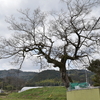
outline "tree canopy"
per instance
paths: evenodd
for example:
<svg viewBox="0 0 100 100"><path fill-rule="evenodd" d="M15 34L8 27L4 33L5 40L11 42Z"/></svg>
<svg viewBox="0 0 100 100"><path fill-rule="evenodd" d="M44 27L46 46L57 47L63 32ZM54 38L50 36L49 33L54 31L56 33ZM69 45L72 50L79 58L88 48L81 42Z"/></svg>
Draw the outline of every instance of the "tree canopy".
<svg viewBox="0 0 100 100"><path fill-rule="evenodd" d="M89 70L95 73L93 80L94 82L95 87L96 86L100 86L100 60L98 59L94 60L92 60L88 68L88 70Z"/></svg>
<svg viewBox="0 0 100 100"><path fill-rule="evenodd" d="M87 0L62 0L66 5L66 9L62 10L58 12L54 12L50 15L45 12L44 12L39 9L34 10L32 14L30 14L30 10L28 9L18 11L23 15L17 20L15 17L11 16L11 17L7 19L7 21L10 25L10 29L15 31L15 35L14 33L11 38L7 39L3 38L0 39L0 57L1 59L6 58L12 58L15 64L19 64L21 68L23 63L26 58L32 58L35 56L39 58L40 60L40 65L42 65L43 66L45 61L48 63L53 64L53 67L57 67L59 68L61 73L62 79L66 87L70 86L69 85L69 82L68 75L66 75L66 63L68 63L68 65L72 65L72 63L75 67L77 64L85 64L89 62L91 58L95 54L99 55L98 47L99 47L98 43L100 43L100 35L99 31L100 27L100 16L99 18L95 16L90 16L91 13L94 6L100 4L98 0L93 1Z"/></svg>

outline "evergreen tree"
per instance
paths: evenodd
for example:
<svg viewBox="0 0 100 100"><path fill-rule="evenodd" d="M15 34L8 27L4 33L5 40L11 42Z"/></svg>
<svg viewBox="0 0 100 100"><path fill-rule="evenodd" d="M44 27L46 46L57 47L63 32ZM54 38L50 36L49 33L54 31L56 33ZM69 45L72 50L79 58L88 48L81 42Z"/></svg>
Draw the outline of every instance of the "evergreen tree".
<svg viewBox="0 0 100 100"><path fill-rule="evenodd" d="M100 86L100 60L98 59L96 60L92 60L92 63L91 61L89 68L88 66L88 70L89 70L95 73L93 80L94 82L95 87L96 86Z"/></svg>

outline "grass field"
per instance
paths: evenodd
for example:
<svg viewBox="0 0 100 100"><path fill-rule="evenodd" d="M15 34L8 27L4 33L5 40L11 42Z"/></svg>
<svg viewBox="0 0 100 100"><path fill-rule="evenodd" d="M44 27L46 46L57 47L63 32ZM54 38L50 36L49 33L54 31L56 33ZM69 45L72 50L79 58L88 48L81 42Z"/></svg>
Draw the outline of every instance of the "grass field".
<svg viewBox="0 0 100 100"><path fill-rule="evenodd" d="M2 96L1 95L0 100L66 100L66 91L65 87L44 87L42 88L37 88L29 90L19 93L14 93L10 94L7 96Z"/></svg>

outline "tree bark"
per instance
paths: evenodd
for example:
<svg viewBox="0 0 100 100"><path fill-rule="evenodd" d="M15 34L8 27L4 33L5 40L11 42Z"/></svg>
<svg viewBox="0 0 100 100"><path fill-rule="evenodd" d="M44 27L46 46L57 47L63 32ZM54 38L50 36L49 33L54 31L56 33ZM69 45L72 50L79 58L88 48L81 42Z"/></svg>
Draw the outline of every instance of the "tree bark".
<svg viewBox="0 0 100 100"><path fill-rule="evenodd" d="M64 84L67 89L69 86L69 80L68 76L66 72L66 67L64 66L63 65L60 69L61 77Z"/></svg>

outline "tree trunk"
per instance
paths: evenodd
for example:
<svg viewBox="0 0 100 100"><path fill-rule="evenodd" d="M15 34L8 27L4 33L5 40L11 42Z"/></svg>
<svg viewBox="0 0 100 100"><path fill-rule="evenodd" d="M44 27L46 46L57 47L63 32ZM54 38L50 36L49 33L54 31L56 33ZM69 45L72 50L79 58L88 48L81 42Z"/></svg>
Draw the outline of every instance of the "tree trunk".
<svg viewBox="0 0 100 100"><path fill-rule="evenodd" d="M64 66L63 65L60 69L61 77L64 84L67 89L69 86L69 80L68 76L66 72L66 67Z"/></svg>

